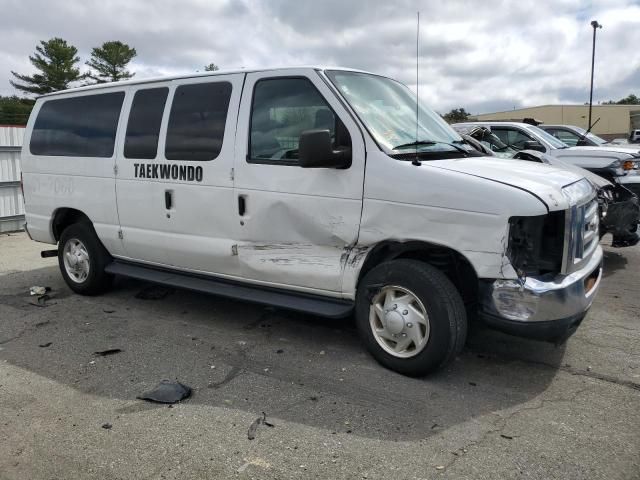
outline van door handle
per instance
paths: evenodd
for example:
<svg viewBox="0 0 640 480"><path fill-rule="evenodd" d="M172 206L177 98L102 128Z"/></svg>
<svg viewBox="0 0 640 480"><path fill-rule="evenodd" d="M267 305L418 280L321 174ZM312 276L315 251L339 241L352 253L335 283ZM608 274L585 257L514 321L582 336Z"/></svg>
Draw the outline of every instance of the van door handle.
<svg viewBox="0 0 640 480"><path fill-rule="evenodd" d="M173 192L170 190L166 190L165 193L165 206L167 210L171 210L173 205L173 199L172 201Z"/></svg>
<svg viewBox="0 0 640 480"><path fill-rule="evenodd" d="M238 198L238 212L240 216L244 216L246 212L246 199L244 195L239 195Z"/></svg>

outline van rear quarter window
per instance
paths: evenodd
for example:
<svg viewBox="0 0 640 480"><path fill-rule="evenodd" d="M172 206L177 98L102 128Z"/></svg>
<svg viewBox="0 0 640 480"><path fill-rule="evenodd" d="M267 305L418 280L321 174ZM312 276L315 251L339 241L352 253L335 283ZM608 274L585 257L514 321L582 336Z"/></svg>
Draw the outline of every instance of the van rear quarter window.
<svg viewBox="0 0 640 480"><path fill-rule="evenodd" d="M214 82L185 85L179 86L175 92L168 125L165 149L165 157L169 160L207 161L215 159L220 153L222 146L229 103L232 90L232 85L228 82Z"/></svg>
<svg viewBox="0 0 640 480"><path fill-rule="evenodd" d="M67 98L47 100L42 106L35 121L30 143L30 151L32 155L51 156L98 157L112 157L114 148L119 116L125 95L124 92L107 93Z"/></svg>
<svg viewBox="0 0 640 480"><path fill-rule="evenodd" d="M162 119L168 92L168 87L155 88L138 90L135 94L128 120L124 150L124 157L134 159L154 159L157 154L158 142Z"/></svg>

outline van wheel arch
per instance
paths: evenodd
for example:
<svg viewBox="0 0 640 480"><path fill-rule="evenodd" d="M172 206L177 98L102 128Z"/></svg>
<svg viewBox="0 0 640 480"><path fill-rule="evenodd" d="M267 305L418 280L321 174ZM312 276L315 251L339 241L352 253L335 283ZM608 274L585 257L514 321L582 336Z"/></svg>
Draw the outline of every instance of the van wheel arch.
<svg viewBox="0 0 640 480"><path fill-rule="evenodd" d="M473 305L477 302L479 280L475 269L466 257L459 252L448 247L423 241L410 241L406 242L392 241L386 241L377 244L367 255L358 275L358 285L367 273L381 263L392 260L401 259L411 259L430 264L440 270L450 279L461 295L466 305Z"/></svg>
<svg viewBox="0 0 640 480"><path fill-rule="evenodd" d="M93 226L92 222L84 212L73 208L62 207L55 210L52 219L51 227L52 233L56 241L59 241L64 230L71 225L77 223L85 223Z"/></svg>

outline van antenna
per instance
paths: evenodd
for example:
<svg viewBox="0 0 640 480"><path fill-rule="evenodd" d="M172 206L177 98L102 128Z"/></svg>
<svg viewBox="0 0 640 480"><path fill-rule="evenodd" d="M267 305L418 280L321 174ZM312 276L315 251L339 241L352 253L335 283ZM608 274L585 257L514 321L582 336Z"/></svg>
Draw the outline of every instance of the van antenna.
<svg viewBox="0 0 640 480"><path fill-rule="evenodd" d="M412 164L418 166L422 165L418 158L418 147L419 125L419 38L420 14L417 10L417 19L416 42L416 108L415 143L415 158Z"/></svg>

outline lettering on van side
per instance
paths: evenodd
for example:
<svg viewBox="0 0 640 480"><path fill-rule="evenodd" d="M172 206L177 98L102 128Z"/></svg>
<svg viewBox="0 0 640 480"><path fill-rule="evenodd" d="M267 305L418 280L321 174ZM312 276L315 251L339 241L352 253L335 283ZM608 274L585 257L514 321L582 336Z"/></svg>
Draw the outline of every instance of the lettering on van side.
<svg viewBox="0 0 640 480"><path fill-rule="evenodd" d="M176 165L166 164L134 163L134 177L139 178L164 179L169 180L177 180L201 182L203 179L203 168L199 166Z"/></svg>

